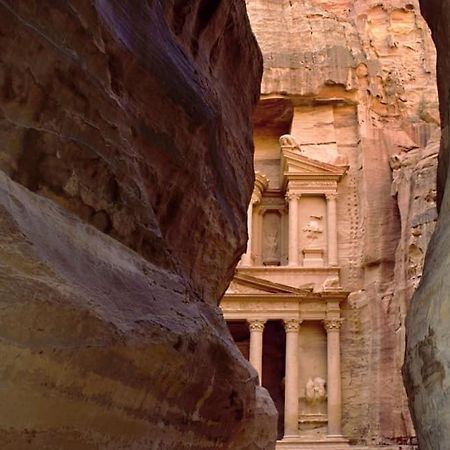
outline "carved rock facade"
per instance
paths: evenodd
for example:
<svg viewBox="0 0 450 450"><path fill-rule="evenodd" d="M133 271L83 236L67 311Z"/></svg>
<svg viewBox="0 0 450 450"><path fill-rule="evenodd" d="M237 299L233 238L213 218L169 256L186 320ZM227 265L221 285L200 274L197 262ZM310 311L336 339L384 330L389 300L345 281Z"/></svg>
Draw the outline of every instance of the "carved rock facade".
<svg viewBox="0 0 450 450"><path fill-rule="evenodd" d="M0 243L1 366L0 447L5 450L34 448L123 449L269 449L273 447L276 413L264 390L257 386L256 373L234 348L216 304L230 280L236 263L246 246L245 211L253 185L251 114L259 93L261 56L249 26L244 4L239 1L158 1L130 3L115 0L50 2L1 0L0 5Z"/></svg>
<svg viewBox="0 0 450 450"><path fill-rule="evenodd" d="M334 444L366 447L414 445L415 437L401 377L404 352L405 318L412 292L420 280L424 256L436 219L436 200L435 179L439 134L434 47L417 1L399 0L301 0L247 0L252 27L264 54L264 70L261 99L255 115L255 165L264 186L262 198L257 202L249 226L252 232L246 255L224 302L225 317L232 318L226 301L240 297L240 310L250 311L252 320L264 319L262 381L272 392L281 415L286 413L286 384L274 383L287 369L287 347L285 362L273 349L285 349L288 335L280 324L274 325L273 319L285 319L282 312L293 311L292 303L281 304L281 299L292 289L306 289L317 295L340 288L347 294L334 311L343 320L340 330L342 402L342 433L349 441ZM300 325L298 351L299 367L297 444L279 442L280 448L310 448L311 429L320 430L314 438L319 441L330 434L330 411L321 410L318 424L305 426L305 414L310 413L302 402L309 377L327 378L326 358L330 358L322 323L313 324L303 309L317 301L315 321L320 321L319 308L327 309L323 301L306 292L290 292L297 300ZM324 190L324 185L335 181L314 178L317 174L290 175L289 165L282 164L291 154L334 167L346 167L338 183L334 208L331 199L333 192ZM250 336L244 324L229 323L243 353L249 352ZM269 315L253 300L264 292L278 298ZM316 358L303 365L309 349L302 347L302 340L317 345ZM290 217L297 217L301 226L297 236L290 237ZM264 358L272 359L272 373L265 367ZM336 232L336 243L329 242L333 228ZM317 373L308 373L308 367L318 367ZM321 182L321 198L314 198ZM279 437L286 436L285 427L279 431ZM331 227L335 209L336 222ZM318 275L327 271L325 279Z"/></svg>

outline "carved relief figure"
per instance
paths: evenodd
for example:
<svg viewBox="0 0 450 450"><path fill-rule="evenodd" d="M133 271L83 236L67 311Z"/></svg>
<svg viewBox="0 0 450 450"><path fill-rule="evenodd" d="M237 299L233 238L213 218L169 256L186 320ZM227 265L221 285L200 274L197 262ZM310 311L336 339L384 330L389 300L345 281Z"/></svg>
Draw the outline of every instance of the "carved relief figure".
<svg viewBox="0 0 450 450"><path fill-rule="evenodd" d="M265 250L264 265L280 265L279 248L279 234L278 230L271 230L271 232L266 235L264 243Z"/></svg>
<svg viewBox="0 0 450 450"><path fill-rule="evenodd" d="M305 391L305 398L308 403L313 405L321 402L325 401L327 397L326 388L326 382L323 378L319 377L315 377L314 379L310 378L306 384Z"/></svg>
<svg viewBox="0 0 450 450"><path fill-rule="evenodd" d="M264 214L263 231L263 238L262 242L263 246L263 264L267 266L278 266L281 262L280 242L281 230L281 218L279 212L275 210L269 210Z"/></svg>
<svg viewBox="0 0 450 450"><path fill-rule="evenodd" d="M306 238L309 240L311 245L322 235L323 231L323 229L320 222L323 218L322 216L310 216L311 220L307 223L303 229L305 233Z"/></svg>
<svg viewBox="0 0 450 450"><path fill-rule="evenodd" d="M336 289L340 288L340 284L339 277L329 277L323 282L322 286L322 290L335 289Z"/></svg>

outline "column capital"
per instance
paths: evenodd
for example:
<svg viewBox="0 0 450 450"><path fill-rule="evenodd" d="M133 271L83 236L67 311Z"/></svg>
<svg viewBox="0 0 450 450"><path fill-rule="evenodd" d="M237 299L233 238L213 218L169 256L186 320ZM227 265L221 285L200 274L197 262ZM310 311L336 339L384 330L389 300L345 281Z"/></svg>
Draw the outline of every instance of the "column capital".
<svg viewBox="0 0 450 450"><path fill-rule="evenodd" d="M284 320L284 325L286 333L293 332L298 332L300 328L300 323L301 325L302 320L294 319L286 319L288 320Z"/></svg>
<svg viewBox="0 0 450 450"><path fill-rule="evenodd" d="M256 320L248 320L249 330L252 332L263 332L266 321L264 320L254 319Z"/></svg>
<svg viewBox="0 0 450 450"><path fill-rule="evenodd" d="M339 331L341 327L343 320L344 319L326 319L322 321L327 332L334 331Z"/></svg>
<svg viewBox="0 0 450 450"><path fill-rule="evenodd" d="M331 193L327 193L326 192L325 197L327 201L333 200L336 200L338 198L338 194L337 192L333 192Z"/></svg>
<svg viewBox="0 0 450 450"><path fill-rule="evenodd" d="M285 197L288 202L290 201L297 200L301 197L301 193L289 192L288 191L285 195Z"/></svg>

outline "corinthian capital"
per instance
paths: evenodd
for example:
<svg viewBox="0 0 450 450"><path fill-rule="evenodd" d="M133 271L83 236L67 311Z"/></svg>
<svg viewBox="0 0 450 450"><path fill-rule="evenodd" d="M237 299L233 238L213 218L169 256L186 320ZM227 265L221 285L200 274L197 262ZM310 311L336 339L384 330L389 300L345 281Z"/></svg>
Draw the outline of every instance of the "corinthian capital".
<svg viewBox="0 0 450 450"><path fill-rule="evenodd" d="M326 330L327 332L332 331L339 331L341 327L343 320L344 319L325 319L323 322Z"/></svg>
<svg viewBox="0 0 450 450"><path fill-rule="evenodd" d="M287 319L289 320L284 320L284 325L286 333L291 332L298 332L300 328L301 320L293 319Z"/></svg>
<svg viewBox="0 0 450 450"><path fill-rule="evenodd" d="M339 195L335 192L331 193L329 193L325 194L326 199L329 200L336 200L338 196Z"/></svg>
<svg viewBox="0 0 450 450"><path fill-rule="evenodd" d="M267 321L263 320L249 320L248 322L249 326L249 330L252 332L263 332L265 323Z"/></svg>
<svg viewBox="0 0 450 450"><path fill-rule="evenodd" d="M285 196L286 199L289 203L289 201L298 200L301 196L301 194L292 192L287 192Z"/></svg>

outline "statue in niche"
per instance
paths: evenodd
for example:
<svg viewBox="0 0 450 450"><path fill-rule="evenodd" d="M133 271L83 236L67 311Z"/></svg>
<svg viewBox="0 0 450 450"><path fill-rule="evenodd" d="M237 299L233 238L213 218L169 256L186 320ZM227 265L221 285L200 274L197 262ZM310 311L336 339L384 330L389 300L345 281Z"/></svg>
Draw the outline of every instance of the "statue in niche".
<svg viewBox="0 0 450 450"><path fill-rule="evenodd" d="M323 229L321 223L323 216L317 216L313 215L309 217L312 219L307 223L303 229L305 233L306 238L310 241L310 246L312 246L319 238L323 234Z"/></svg>
<svg viewBox="0 0 450 450"><path fill-rule="evenodd" d="M271 231L265 236L264 243L264 259L263 264L266 265L276 265L276 266L280 265L279 246L279 233L276 229Z"/></svg>
<svg viewBox="0 0 450 450"><path fill-rule="evenodd" d="M327 396L326 389L326 382L323 378L319 377L310 378L306 384L305 391L305 398L308 404L314 405L322 402L326 400Z"/></svg>
<svg viewBox="0 0 450 450"><path fill-rule="evenodd" d="M298 144L293 136L289 134L284 134L286 135L282 135L279 139L280 145L283 148L289 148L292 150L296 150L301 151L299 144Z"/></svg>

